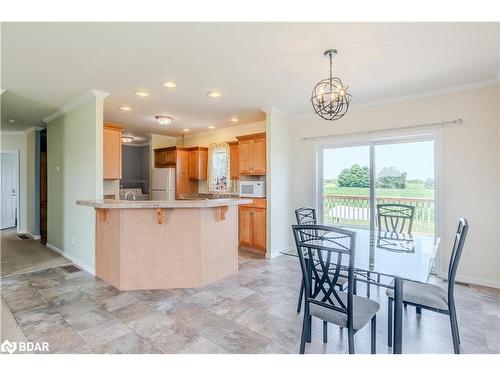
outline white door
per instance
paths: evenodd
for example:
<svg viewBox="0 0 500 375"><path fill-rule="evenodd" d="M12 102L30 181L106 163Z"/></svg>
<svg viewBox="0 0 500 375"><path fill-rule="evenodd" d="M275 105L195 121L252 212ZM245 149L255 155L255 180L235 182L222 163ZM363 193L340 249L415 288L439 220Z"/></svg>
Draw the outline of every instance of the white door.
<svg viewBox="0 0 500 375"><path fill-rule="evenodd" d="M16 227L17 201L17 153L12 153L2 152L1 155L1 229Z"/></svg>

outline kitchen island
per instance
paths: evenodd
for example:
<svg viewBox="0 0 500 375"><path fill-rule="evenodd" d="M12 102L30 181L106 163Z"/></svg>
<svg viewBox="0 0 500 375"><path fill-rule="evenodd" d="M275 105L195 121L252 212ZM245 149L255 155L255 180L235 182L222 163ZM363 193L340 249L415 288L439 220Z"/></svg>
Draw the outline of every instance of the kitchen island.
<svg viewBox="0 0 500 375"><path fill-rule="evenodd" d="M93 207L96 211L96 237L95 252L96 276L120 290L162 289L177 288L194 288L203 286L236 273L238 269L238 205L251 203L251 199L226 198L224 199L207 199L163 201L87 200L76 201L78 205Z"/></svg>

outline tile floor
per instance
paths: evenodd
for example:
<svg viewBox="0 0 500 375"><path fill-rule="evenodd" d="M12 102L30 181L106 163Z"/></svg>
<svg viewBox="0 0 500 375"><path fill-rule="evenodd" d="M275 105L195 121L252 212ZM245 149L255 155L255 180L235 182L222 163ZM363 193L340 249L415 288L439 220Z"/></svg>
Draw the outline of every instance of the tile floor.
<svg viewBox="0 0 500 375"><path fill-rule="evenodd" d="M1 294L28 340L49 342L51 352L58 353L298 353L302 317L295 311L300 281L299 265L296 258L284 255L271 260L261 259L243 252L240 256L240 269L238 274L200 289L181 289L121 292L83 271L67 274L58 267L28 274L1 278ZM484 288L458 286L456 292L463 353L500 353L500 291ZM404 353L453 353L448 317L425 311L418 319L413 308L408 308L404 313ZM313 319L312 343L306 346L306 353L345 353L347 349L347 337L337 327L330 325L328 343L322 344L321 321ZM381 303L377 327L377 353L391 353L386 344L387 320L385 289L372 287L372 297ZM370 334L368 326L355 335L356 353L370 353Z"/></svg>

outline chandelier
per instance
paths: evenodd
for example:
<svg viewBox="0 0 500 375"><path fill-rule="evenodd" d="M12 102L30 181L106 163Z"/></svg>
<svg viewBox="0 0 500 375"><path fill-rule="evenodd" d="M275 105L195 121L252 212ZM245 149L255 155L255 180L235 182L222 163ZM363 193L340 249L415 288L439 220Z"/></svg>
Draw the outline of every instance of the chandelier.
<svg viewBox="0 0 500 375"><path fill-rule="evenodd" d="M332 76L332 67L333 57L337 54L337 50L333 49L329 49L324 52L324 55L329 57L330 65L330 73L329 78L324 79L317 83L312 92L311 97L311 103L316 114L326 120L337 120L343 117L348 111L350 102L352 97L348 92L348 86L344 86L340 79Z"/></svg>

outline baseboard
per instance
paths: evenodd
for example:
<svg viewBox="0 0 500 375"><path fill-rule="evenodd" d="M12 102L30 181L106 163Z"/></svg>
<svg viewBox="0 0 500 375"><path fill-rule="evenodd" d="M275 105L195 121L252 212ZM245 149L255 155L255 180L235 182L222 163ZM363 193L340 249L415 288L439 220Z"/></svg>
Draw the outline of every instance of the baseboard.
<svg viewBox="0 0 500 375"><path fill-rule="evenodd" d="M35 235L29 232L27 232L25 233L33 239L33 240L37 240L41 239L41 236L39 235Z"/></svg>
<svg viewBox="0 0 500 375"><path fill-rule="evenodd" d="M95 269L86 264L82 262L65 252L61 250L55 246L48 243L47 242L46 247L55 252L63 256L75 264L75 265L89 273L95 276Z"/></svg>
<svg viewBox="0 0 500 375"><path fill-rule="evenodd" d="M484 286L497 289L500 289L500 282L489 280L471 277L465 276L461 276L457 275L456 278L456 282L470 284Z"/></svg>

